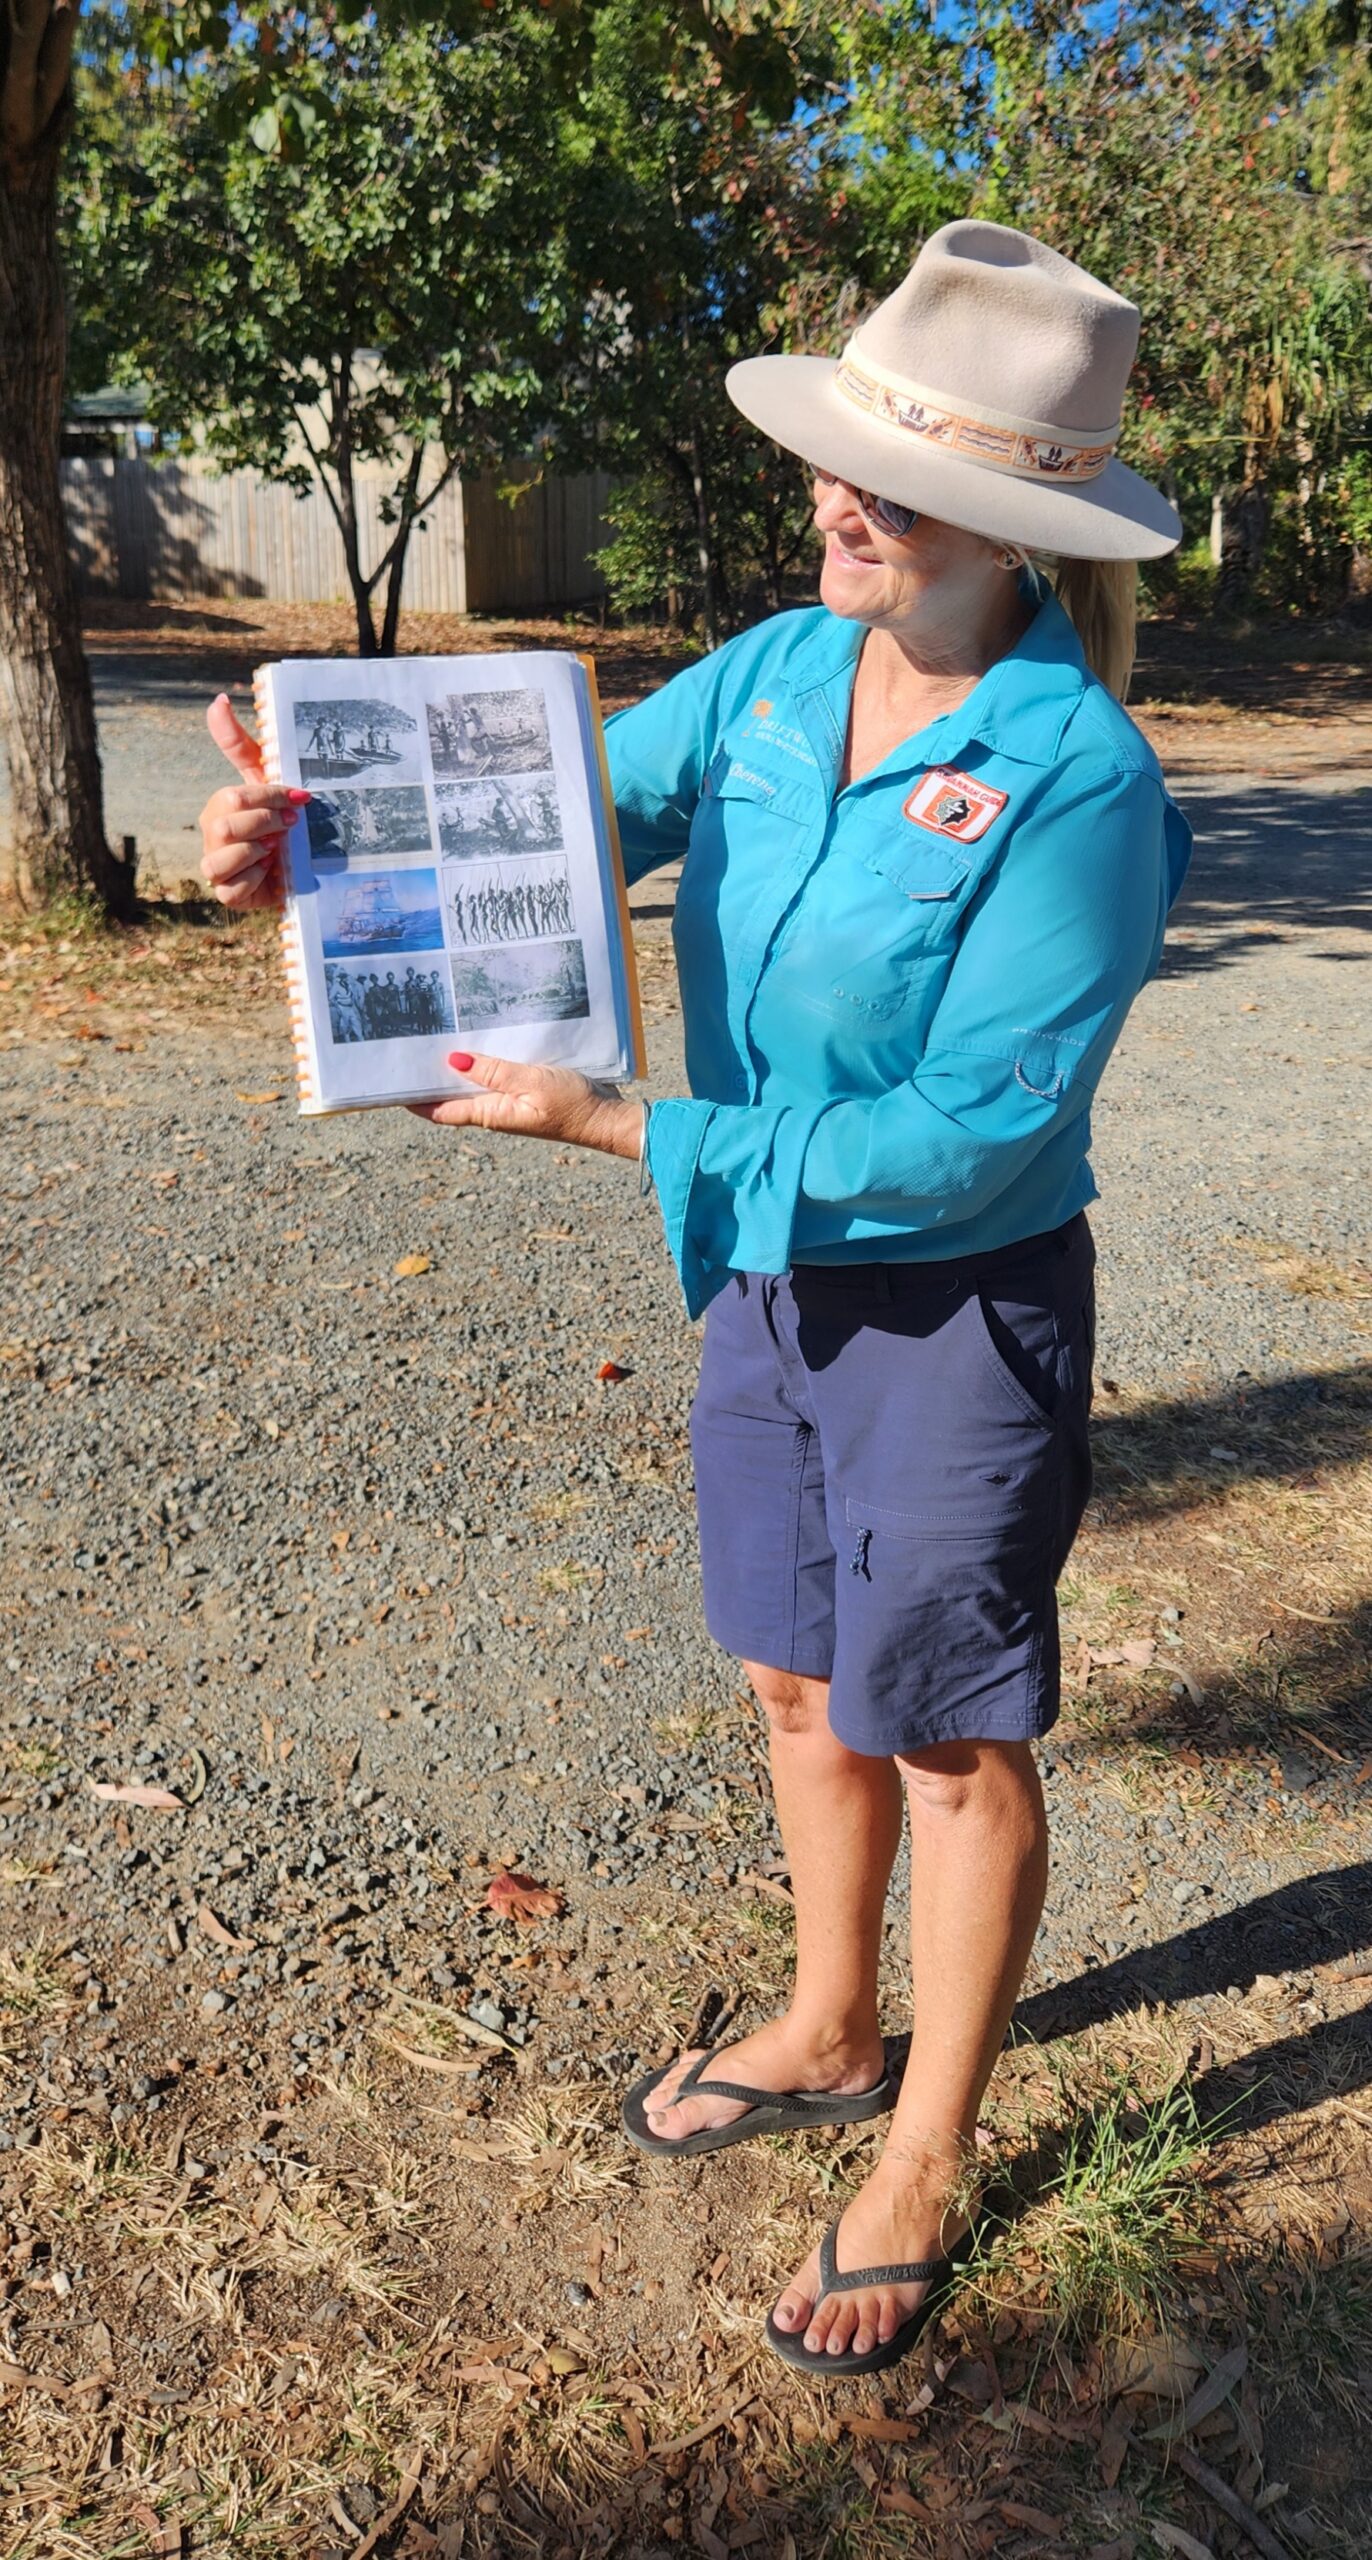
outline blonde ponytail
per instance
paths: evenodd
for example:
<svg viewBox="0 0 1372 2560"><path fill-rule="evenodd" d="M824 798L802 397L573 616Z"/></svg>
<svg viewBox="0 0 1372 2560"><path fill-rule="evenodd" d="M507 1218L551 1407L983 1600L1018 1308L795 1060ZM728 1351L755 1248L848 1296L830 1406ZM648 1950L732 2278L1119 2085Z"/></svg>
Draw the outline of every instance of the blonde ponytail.
<svg viewBox="0 0 1372 2560"><path fill-rule="evenodd" d="M1090 669L1121 702L1126 699L1136 651L1138 571L1135 562L1064 558L1052 563L1047 571L1055 593L1074 624Z"/></svg>
<svg viewBox="0 0 1372 2560"><path fill-rule="evenodd" d="M1136 562L1054 557L1011 545L1014 560L1027 572L1037 595L1045 583L1052 588L1076 629L1089 668L1121 702L1126 700L1136 652L1138 571ZM1002 549L1003 565L1011 565L1010 552Z"/></svg>

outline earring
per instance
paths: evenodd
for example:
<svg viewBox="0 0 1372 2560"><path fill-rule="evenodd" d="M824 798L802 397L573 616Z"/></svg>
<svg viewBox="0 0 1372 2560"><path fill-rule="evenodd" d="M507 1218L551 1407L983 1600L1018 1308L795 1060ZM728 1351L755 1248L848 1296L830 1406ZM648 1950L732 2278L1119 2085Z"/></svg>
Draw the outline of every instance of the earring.
<svg viewBox="0 0 1372 2560"><path fill-rule="evenodd" d="M1009 550L1004 550L997 554L998 565L1007 571L1020 565L1019 556L1016 552Z"/></svg>

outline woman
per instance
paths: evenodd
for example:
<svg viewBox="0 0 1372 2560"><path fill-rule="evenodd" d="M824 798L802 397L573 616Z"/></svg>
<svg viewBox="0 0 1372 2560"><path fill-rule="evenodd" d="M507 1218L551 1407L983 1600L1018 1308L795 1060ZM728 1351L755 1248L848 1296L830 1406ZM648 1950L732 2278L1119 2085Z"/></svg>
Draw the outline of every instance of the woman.
<svg viewBox="0 0 1372 2560"><path fill-rule="evenodd" d="M743 635L610 724L611 764L630 878L685 853L675 924L691 1096L643 1107L556 1072L455 1052L470 1089L427 1116L645 1156L692 1315L709 1308L693 1432L708 1626L742 1661L769 1720L776 1801L796 1904L796 1985L788 2012L719 2056L691 2054L628 2093L627 2132L654 2154L690 2156L773 2128L894 2115L880 2163L774 2306L766 2334L788 2362L823 2375L881 2369L907 2351L971 2245L977 2113L1034 1940L1046 1879L1045 1815L1031 1747L1058 1713L1056 1584L1086 1501L1093 1318L1088 1107L1131 1003L1154 969L1190 845L1151 750L1120 707L1132 655L1134 561L1170 550L1181 528L1162 496L1112 458L1138 313L1055 251L1003 227L964 220L939 231L839 360L759 358L733 368L727 387L744 414L813 467L822 603ZM228 905L263 899L283 809L223 702L210 723L247 781L206 810L206 872ZM912 1831L913 2046L898 2091L888 2076L876 2005L879 1932L905 1806ZM1055 595L1029 555L1056 559Z"/></svg>

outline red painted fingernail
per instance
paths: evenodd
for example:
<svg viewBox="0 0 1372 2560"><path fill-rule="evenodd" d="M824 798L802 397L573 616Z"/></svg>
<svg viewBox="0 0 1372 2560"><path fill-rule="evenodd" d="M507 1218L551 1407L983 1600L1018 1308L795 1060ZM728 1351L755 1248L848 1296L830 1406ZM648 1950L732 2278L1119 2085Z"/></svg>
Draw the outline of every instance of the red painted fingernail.
<svg viewBox="0 0 1372 2560"><path fill-rule="evenodd" d="M448 1064L460 1072L469 1072L474 1065L474 1058L472 1054L464 1052L454 1052L449 1054Z"/></svg>
<svg viewBox="0 0 1372 2560"><path fill-rule="evenodd" d="M290 787L287 791L287 799L293 804L302 806L311 802L313 796L308 790L297 787Z"/></svg>

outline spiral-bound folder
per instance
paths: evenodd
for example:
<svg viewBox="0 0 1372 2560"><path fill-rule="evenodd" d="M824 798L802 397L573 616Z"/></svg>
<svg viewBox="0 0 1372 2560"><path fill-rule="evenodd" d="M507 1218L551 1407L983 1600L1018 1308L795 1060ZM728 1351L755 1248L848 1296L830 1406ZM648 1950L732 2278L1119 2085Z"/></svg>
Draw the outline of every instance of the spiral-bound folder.
<svg viewBox="0 0 1372 2560"><path fill-rule="evenodd" d="M301 1111L310 1114L450 1097L464 1085L446 1061L452 1045L613 1079L645 1072L641 1005L594 662L565 651L475 657L280 661L258 668L253 687L266 777L310 792L283 845L281 936Z"/></svg>

